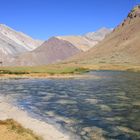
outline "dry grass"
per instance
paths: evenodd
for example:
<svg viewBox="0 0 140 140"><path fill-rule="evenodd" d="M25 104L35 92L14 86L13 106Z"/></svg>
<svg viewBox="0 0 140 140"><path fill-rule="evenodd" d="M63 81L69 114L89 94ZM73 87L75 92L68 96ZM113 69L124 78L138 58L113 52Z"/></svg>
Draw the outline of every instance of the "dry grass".
<svg viewBox="0 0 140 140"><path fill-rule="evenodd" d="M113 64L115 65L111 64L99 64L95 65L86 65L82 67L87 68L93 70L107 70L122 71L129 71L136 72L140 72L140 65L123 65L119 64L121 65L117 65Z"/></svg>
<svg viewBox="0 0 140 140"><path fill-rule="evenodd" d="M66 67L70 66L84 68L84 69L88 69L89 71L92 70L107 70L122 71L129 71L136 72L140 72L140 65L122 64L117 64L113 63L115 64L105 63L101 64L97 63L93 64L83 63L78 63L75 61L71 61L73 62L66 62L62 64L60 64L61 66Z"/></svg>
<svg viewBox="0 0 140 140"><path fill-rule="evenodd" d="M25 67L0 67L0 77L3 78L71 78L76 76L80 76L83 73L87 72L91 70L106 70L123 71L127 71L140 72L140 66L138 65L133 65L115 64L82 64L78 64L74 62L70 63L68 63L64 62L66 63L54 64L56 65L43 66Z"/></svg>
<svg viewBox="0 0 140 140"><path fill-rule="evenodd" d="M4 121L0 121L0 140L42 140L42 138L34 134L31 130L23 128L20 124L11 119L8 119Z"/></svg>

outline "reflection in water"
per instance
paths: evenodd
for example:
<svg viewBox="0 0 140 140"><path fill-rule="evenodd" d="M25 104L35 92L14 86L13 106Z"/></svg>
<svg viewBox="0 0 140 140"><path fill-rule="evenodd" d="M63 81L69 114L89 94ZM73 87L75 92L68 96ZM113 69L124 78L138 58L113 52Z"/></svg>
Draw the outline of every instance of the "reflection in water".
<svg viewBox="0 0 140 140"><path fill-rule="evenodd" d="M0 93L12 97L13 101L20 107L22 107L33 114L39 117L45 121L49 121L54 122L57 124L61 124L65 129L79 136L83 140L93 140L116 139L127 140L136 139L140 139L140 77L140 73L121 72L103 71L98 72L92 72L88 74L93 74L103 77L99 79L55 79L51 80L47 79L37 80L6 80L0 81Z"/></svg>

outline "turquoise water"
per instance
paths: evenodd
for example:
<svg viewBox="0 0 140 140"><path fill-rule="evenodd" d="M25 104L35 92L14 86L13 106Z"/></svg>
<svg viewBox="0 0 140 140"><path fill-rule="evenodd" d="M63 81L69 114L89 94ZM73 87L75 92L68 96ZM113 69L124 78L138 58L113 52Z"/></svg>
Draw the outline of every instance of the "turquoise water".
<svg viewBox="0 0 140 140"><path fill-rule="evenodd" d="M0 80L0 95L7 95L13 98L13 103L26 110L36 117L44 121L48 121L62 128L64 132L68 132L72 135L72 140L80 139L81 140L99 140L106 139L131 140L135 140L140 139L140 73L126 72L100 71L97 71L88 73L90 75L96 75L100 77L99 79L90 78L72 79L42 79L32 80L28 79L10 80Z"/></svg>

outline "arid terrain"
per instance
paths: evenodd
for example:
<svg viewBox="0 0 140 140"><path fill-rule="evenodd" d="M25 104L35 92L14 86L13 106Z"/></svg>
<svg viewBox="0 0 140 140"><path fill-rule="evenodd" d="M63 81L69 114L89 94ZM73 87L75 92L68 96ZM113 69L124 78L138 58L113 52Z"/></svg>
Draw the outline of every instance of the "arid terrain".
<svg viewBox="0 0 140 140"><path fill-rule="evenodd" d="M128 14L124 20L120 23L114 29L102 28L95 32L92 31L82 35L60 35L52 37L47 40L40 40L34 39L23 33L14 30L6 25L0 24L0 94L4 95L4 97L11 97L13 105L2 100L0 100L0 140L70 140L69 136L62 131L59 131L59 127L61 126L66 128L64 132L69 130L73 140L81 138L83 140L100 140L105 138L118 139L140 138L139 127L137 122L139 122L138 114L138 110L140 106L139 101L139 85L140 59L140 5L136 5ZM30 117L24 109L34 113L39 112L36 116L41 114L40 120ZM43 116L45 121L51 119L56 123L61 123L57 127L51 122L50 124L43 121ZM15 106L18 105L25 108L22 110ZM133 94L135 98L134 102L132 98ZM129 114L126 117L124 113ZM131 122L129 125L126 121ZM133 80L136 83L132 84Z"/></svg>
<svg viewBox="0 0 140 140"><path fill-rule="evenodd" d="M68 63L80 64L85 66L86 65L94 68L99 66L99 69L111 69L116 66L116 69L120 67L120 68L123 67L133 68L132 69L136 67L139 69L140 63L140 6L137 6L130 12L125 20L114 29L112 33L111 33L101 42L95 46L95 47L84 53L79 54L73 57Z"/></svg>
<svg viewBox="0 0 140 140"><path fill-rule="evenodd" d="M10 140L8 139L13 140L28 140L26 139L31 140L42 140L42 138L35 135L31 130L23 128L20 124L16 122L11 119L8 119L4 121L0 121L0 140Z"/></svg>

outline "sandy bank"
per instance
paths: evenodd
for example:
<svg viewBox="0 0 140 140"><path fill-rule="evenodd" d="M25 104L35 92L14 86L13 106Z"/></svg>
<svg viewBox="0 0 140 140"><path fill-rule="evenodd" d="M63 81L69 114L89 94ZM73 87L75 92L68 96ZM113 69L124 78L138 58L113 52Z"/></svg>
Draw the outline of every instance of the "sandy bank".
<svg viewBox="0 0 140 140"><path fill-rule="evenodd" d="M40 136L45 140L68 140L70 139L69 136L64 134L55 128L54 126L47 123L33 118L28 115L27 112L24 111L19 109L18 107L13 106L8 103L7 103L2 99L4 98L0 98L0 120L4 120L9 118L13 119L21 124L23 127L28 128L32 130L33 130L33 132Z"/></svg>

